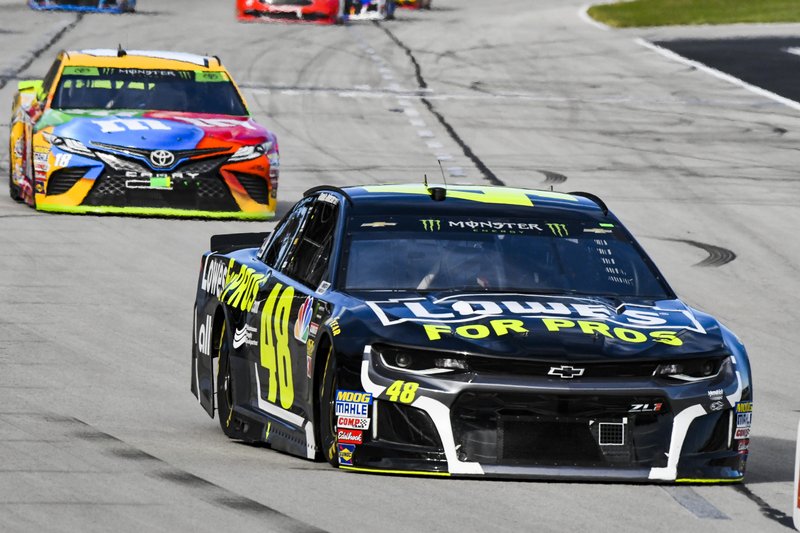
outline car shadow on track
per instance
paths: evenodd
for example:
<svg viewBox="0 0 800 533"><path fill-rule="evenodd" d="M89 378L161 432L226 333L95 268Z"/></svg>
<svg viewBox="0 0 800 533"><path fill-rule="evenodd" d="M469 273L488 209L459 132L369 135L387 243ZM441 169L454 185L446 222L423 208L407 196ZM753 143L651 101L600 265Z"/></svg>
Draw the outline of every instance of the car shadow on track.
<svg viewBox="0 0 800 533"><path fill-rule="evenodd" d="M745 480L748 485L758 483L794 481L795 442L791 440L761 436L757 436L751 440L746 476Z"/></svg>

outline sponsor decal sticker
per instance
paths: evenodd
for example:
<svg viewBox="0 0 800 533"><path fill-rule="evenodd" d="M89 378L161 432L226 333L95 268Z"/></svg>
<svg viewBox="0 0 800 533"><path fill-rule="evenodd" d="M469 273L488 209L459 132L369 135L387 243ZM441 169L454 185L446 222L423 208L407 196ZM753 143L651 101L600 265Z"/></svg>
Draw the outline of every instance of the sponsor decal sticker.
<svg viewBox="0 0 800 533"><path fill-rule="evenodd" d="M338 444L338 449L339 463L343 465L353 465L353 454L355 450L355 445L349 444Z"/></svg>
<svg viewBox="0 0 800 533"><path fill-rule="evenodd" d="M319 295L322 295L326 293L330 287L330 283L326 281L322 281L319 286L316 290L315 293Z"/></svg>
<svg viewBox="0 0 800 533"><path fill-rule="evenodd" d="M266 276L245 265L240 265L238 272L234 273L235 267L235 263L234 259L230 259L226 274L225 288L219 298L229 305L242 311L246 311L252 308L259 289L266 281Z"/></svg>
<svg viewBox="0 0 800 533"><path fill-rule="evenodd" d="M257 346L258 342L253 337L257 330L255 327L246 324L240 329L236 329L235 332L233 342L233 348L237 349L243 345L253 346Z"/></svg>
<svg viewBox="0 0 800 533"><path fill-rule="evenodd" d="M719 411L723 409L725 405L722 401L715 401L711 403L709 407L711 412L715 411Z"/></svg>
<svg viewBox="0 0 800 533"><path fill-rule="evenodd" d="M559 237L568 237L569 233L566 224L560 223L546 223L546 225L553 235Z"/></svg>
<svg viewBox="0 0 800 533"><path fill-rule="evenodd" d="M325 192L324 192L319 195L318 200L319 201L327 203L334 205L338 205L339 199L335 195Z"/></svg>
<svg viewBox="0 0 800 533"><path fill-rule="evenodd" d="M720 400L722 399L724 394L724 390L722 389L716 389L714 390L708 391L708 396L710 400Z"/></svg>
<svg viewBox="0 0 800 533"><path fill-rule="evenodd" d="M338 322L338 318L335 318L329 322L329 325L334 336L338 336L340 334L341 330Z"/></svg>
<svg viewBox="0 0 800 533"><path fill-rule="evenodd" d="M206 315L204 320L200 325L197 338L199 352L205 355L211 355L212 316Z"/></svg>
<svg viewBox="0 0 800 533"><path fill-rule="evenodd" d="M738 402L736 405L736 412L739 413L751 413L752 411L752 402Z"/></svg>
<svg viewBox="0 0 800 533"><path fill-rule="evenodd" d="M421 224L422 223L424 231L429 232L435 232L441 230L441 220L435 219L420 219Z"/></svg>
<svg viewBox="0 0 800 533"><path fill-rule="evenodd" d="M368 393L353 391L341 390L337 390L335 405L335 414L338 416L348 416L365 418L369 416L369 406L372 402L372 395Z"/></svg>
<svg viewBox="0 0 800 533"><path fill-rule="evenodd" d="M752 419L752 413L737 413L737 428L750 427Z"/></svg>
<svg viewBox="0 0 800 533"><path fill-rule="evenodd" d="M314 298L308 296L300 307L298 312L298 316L294 325L294 338L303 343L307 342L309 335L309 329L313 311Z"/></svg>
<svg viewBox="0 0 800 533"><path fill-rule="evenodd" d="M630 406L629 412L661 412L663 405L663 403L641 404L637 404L635 403Z"/></svg>
<svg viewBox="0 0 800 533"><path fill-rule="evenodd" d="M368 430L370 426L370 419L368 418L361 417L339 416L337 419L337 428L345 428L361 430Z"/></svg>
<svg viewBox="0 0 800 533"><path fill-rule="evenodd" d="M228 266L226 262L211 256L207 259L201 281L201 289L215 297L219 298L227 278Z"/></svg>
<svg viewBox="0 0 800 533"><path fill-rule="evenodd" d="M749 439L751 430L748 426L747 428L737 428L735 432L735 436L734 437L736 440Z"/></svg>
<svg viewBox="0 0 800 533"><path fill-rule="evenodd" d="M345 429L339 429L337 432L337 440L339 443L350 444L363 444L363 434L361 430Z"/></svg>
<svg viewBox="0 0 800 533"><path fill-rule="evenodd" d="M529 223L486 220L469 220L465 221L448 221L448 228L472 229L475 232L504 233L522 233L527 230L530 231L543 232L542 228L537 223Z"/></svg>
<svg viewBox="0 0 800 533"><path fill-rule="evenodd" d="M317 323L313 322L312 321L309 325L309 335L311 338L315 338L318 332L319 326Z"/></svg>
<svg viewBox="0 0 800 533"><path fill-rule="evenodd" d="M393 227L397 225L396 223L379 221L374 222L366 223L365 223L361 225L361 227L374 228L376 228Z"/></svg>

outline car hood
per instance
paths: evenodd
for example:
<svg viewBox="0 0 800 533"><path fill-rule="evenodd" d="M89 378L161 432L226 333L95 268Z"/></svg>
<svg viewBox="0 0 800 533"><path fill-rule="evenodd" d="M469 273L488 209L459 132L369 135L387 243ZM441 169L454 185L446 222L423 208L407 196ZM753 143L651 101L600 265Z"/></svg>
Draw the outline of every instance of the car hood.
<svg viewBox="0 0 800 533"><path fill-rule="evenodd" d="M207 143L212 139L225 144L257 144L272 139L271 133L248 117L161 111L135 111L79 110L67 112L48 109L37 124L37 131L53 125L53 135L80 140L85 144L96 142L133 148L152 149L162 148L176 150L197 148L202 139Z"/></svg>
<svg viewBox="0 0 800 533"><path fill-rule="evenodd" d="M679 359L722 351L725 347L719 323L712 317L692 309L679 300L643 301L625 301L596 297L573 297L525 294L447 293L409 294L384 298L375 292L353 295L363 302L340 320L343 332L353 320L353 332L360 325L368 330L364 336L372 343L384 343L488 356L545 361L599 362L613 360Z"/></svg>

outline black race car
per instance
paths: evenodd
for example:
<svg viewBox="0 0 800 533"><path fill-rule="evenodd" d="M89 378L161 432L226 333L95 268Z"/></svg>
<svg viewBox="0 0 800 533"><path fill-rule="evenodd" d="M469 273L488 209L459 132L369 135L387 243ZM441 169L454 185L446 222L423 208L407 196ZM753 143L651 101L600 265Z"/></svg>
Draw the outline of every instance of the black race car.
<svg viewBox="0 0 800 533"><path fill-rule="evenodd" d="M419 184L313 188L293 208L270 234L216 235L202 261L196 301L191 389L210 416L216 409L223 431L231 438L260 443L311 459L323 458L341 469L383 473L672 482L737 482L744 477L752 412L751 372L745 349L737 337L712 317L682 303L635 240L597 196L472 186L431 187Z"/></svg>

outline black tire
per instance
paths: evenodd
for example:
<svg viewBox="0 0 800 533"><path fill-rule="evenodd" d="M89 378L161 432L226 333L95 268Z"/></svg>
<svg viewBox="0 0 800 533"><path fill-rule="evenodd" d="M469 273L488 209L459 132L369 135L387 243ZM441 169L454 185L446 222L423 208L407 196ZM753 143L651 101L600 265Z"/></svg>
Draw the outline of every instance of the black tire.
<svg viewBox="0 0 800 533"><path fill-rule="evenodd" d="M232 417L234 404L233 395L233 379L230 364L230 345L226 333L226 322L223 320L221 325L219 337L215 338L214 349L218 358L218 370L216 387L217 389L217 414L221 428L227 437L236 439L238 435L234 428Z"/></svg>
<svg viewBox="0 0 800 533"><path fill-rule="evenodd" d="M12 175L13 171L12 169L13 165L9 156L9 166L8 170L9 176L9 194L12 200L17 202L21 202L22 200L19 189L20 188L13 183ZM13 147L9 142L9 155L13 153Z"/></svg>
<svg viewBox="0 0 800 533"><path fill-rule="evenodd" d="M325 365L320 385L319 395L320 403L319 408L320 418L319 433L322 453L325 459L334 467L338 468L339 464L336 446L337 435L336 430L335 399L335 391L338 385L337 366L332 346L328 346Z"/></svg>

